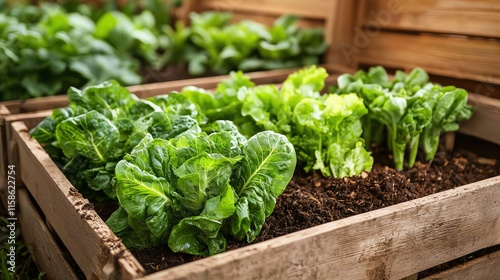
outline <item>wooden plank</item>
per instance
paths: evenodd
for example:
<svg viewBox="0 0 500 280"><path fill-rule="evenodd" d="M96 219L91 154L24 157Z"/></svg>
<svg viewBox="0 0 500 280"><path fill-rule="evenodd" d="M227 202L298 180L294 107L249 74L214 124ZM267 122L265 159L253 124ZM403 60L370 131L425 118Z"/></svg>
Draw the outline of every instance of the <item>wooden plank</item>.
<svg viewBox="0 0 500 280"><path fill-rule="evenodd" d="M19 100L15 100L11 101L6 101L0 102L0 119L2 115L6 115L14 113L19 113L16 108L19 108L21 103L21 101Z"/></svg>
<svg viewBox="0 0 500 280"><path fill-rule="evenodd" d="M459 132L472 136L486 140L494 143L500 145L500 129L498 129L500 122L500 100L477 94L469 94L468 102L475 107L475 111L471 119L463 122L460 127Z"/></svg>
<svg viewBox="0 0 500 280"><path fill-rule="evenodd" d="M5 127L5 123L4 118L11 113L8 107L9 104L2 102L0 105L0 177L2 178L6 178L7 172L7 152L6 147L7 143L6 142ZM7 210L7 206L5 202L7 201L7 180L1 179L0 182L0 201L3 203L0 203L0 213Z"/></svg>
<svg viewBox="0 0 500 280"><path fill-rule="evenodd" d="M500 243L500 181L500 176L422 198L343 219L221 254L146 276L146 279L243 279L400 279L480 249Z"/></svg>
<svg viewBox="0 0 500 280"><path fill-rule="evenodd" d="M44 119L51 114L52 110L45 110L31 113L19 114L10 115L5 117L4 121L5 127L0 133L5 134L5 146L2 146L2 152L5 152L6 159L4 167L5 171L8 165L13 165L18 166L19 161L18 157L17 142L13 140L11 124L17 121L23 121L30 128L34 127ZM16 181L16 185L23 185L21 180ZM19 169L18 175L22 175L22 169Z"/></svg>
<svg viewBox="0 0 500 280"><path fill-rule="evenodd" d="M326 64L334 64L352 68L357 68L358 63L357 58L360 52L357 48L352 48L355 35L355 31L357 8L360 3L358 0L347 1L333 0L331 10L330 8L329 15L334 19L327 24L328 33L326 39L330 46L326 55Z"/></svg>
<svg viewBox="0 0 500 280"><path fill-rule="evenodd" d="M303 17L310 18L325 19L329 17L330 8L332 1L328 0L311 0L307 1L297 0L219 0L204 0L197 2L197 11L214 10L223 10L236 11L257 14L266 14L278 16L285 14L294 14Z"/></svg>
<svg viewBox="0 0 500 280"><path fill-rule="evenodd" d="M500 84L500 72L497 67L500 63L500 40L473 39L462 37L442 36L426 34L417 35L385 32L369 35L360 30L356 35L359 41L364 43L357 46L351 45L353 52L359 51L359 62L365 64L379 65L401 69L410 70L416 67L423 67L428 73L462 79L470 79L482 82ZM364 36L364 41L360 39Z"/></svg>
<svg viewBox="0 0 500 280"><path fill-rule="evenodd" d="M229 79L230 75L222 75L220 76L206 77L173 81L167 82L147 84L131 86L128 87L129 90L140 98L145 98L162 94L166 94L172 91L179 91L186 86L195 86L207 89L214 89L222 80ZM249 73L245 73L257 84L276 83L280 83L284 81L288 75L296 71L301 68L293 68L291 69L283 69L268 71L261 71Z"/></svg>
<svg viewBox="0 0 500 280"><path fill-rule="evenodd" d="M481 82L470 80L452 78L434 75L430 75L430 80L433 82L438 83L442 85L454 85L454 86L466 89L468 92L478 94L484 95L493 98L500 99L500 84L494 84L489 81L485 81Z"/></svg>
<svg viewBox="0 0 500 280"><path fill-rule="evenodd" d="M403 0L374 0L370 1L366 1L368 5L363 9L364 13L362 23L374 28L379 28L408 31L427 32L434 32L450 34L500 38L500 1L494 0L441 0L425 1Z"/></svg>
<svg viewBox="0 0 500 280"><path fill-rule="evenodd" d="M405 277L400 280L417 280L418 278L418 274L416 274L406 277Z"/></svg>
<svg viewBox="0 0 500 280"><path fill-rule="evenodd" d="M206 89L214 89L222 80L229 79L229 75L223 75L221 76L207 77L174 81L169 82L148 84L132 86L128 87L129 90L140 98L145 98L162 94L166 94L172 91L179 91L186 86L194 86ZM277 84L281 83L291 74L303 68L304 67L299 68L283 69L268 71L261 71L249 73L247 74L255 84ZM341 70L351 71L353 69L338 65L330 65L320 65L326 69L331 75L338 75Z"/></svg>
<svg viewBox="0 0 500 280"><path fill-rule="evenodd" d="M56 96L49 96L41 98L28 99L24 101L20 104L20 113L38 111L44 110L64 107L68 105L68 100L66 95L58 95Z"/></svg>
<svg viewBox="0 0 500 280"><path fill-rule="evenodd" d="M262 14L256 14L244 12L234 12L231 21L236 23L245 20L252 20L258 22L267 26L272 26L275 21L276 21L277 17L272 15ZM297 21L297 26L300 28L325 28L325 20L321 19L307 19L302 18ZM325 36L328 37L329 33L325 31Z"/></svg>
<svg viewBox="0 0 500 280"><path fill-rule="evenodd" d="M498 279L500 272L500 251L496 251L489 254L470 261L458 266L436 274L423 278L421 280L447 280L464 279L485 280Z"/></svg>
<svg viewBox="0 0 500 280"><path fill-rule="evenodd" d="M59 279L63 280L70 279L79 279L64 257L64 255L37 211L36 207L32 203L26 190L22 188L17 191L18 203L19 210L18 215L18 220L24 241L34 261L42 272L43 271L48 279Z"/></svg>
<svg viewBox="0 0 500 280"><path fill-rule="evenodd" d="M22 122L16 122L12 124L14 131L14 137L18 144L19 156L19 165L22 170L21 178L50 223L85 275L89 279L132 279L144 273L143 268L102 220L90 206L89 202L81 196L61 172L36 140L30 138L26 125Z"/></svg>
<svg viewBox="0 0 500 280"><path fill-rule="evenodd" d="M190 12L197 12L198 10L196 6L196 0L182 0L182 5L174 10L174 14L175 18L181 21L186 25L190 24L189 23L189 16Z"/></svg>
<svg viewBox="0 0 500 280"><path fill-rule="evenodd" d="M0 104L0 116L5 115L7 115L11 113L7 106L4 104Z"/></svg>

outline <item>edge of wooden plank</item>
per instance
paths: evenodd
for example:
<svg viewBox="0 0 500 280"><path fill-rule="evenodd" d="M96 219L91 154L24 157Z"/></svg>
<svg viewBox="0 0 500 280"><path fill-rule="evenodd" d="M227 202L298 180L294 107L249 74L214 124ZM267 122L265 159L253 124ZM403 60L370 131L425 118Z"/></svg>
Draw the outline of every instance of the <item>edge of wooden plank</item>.
<svg viewBox="0 0 500 280"><path fill-rule="evenodd" d="M3 104L0 104L0 118L1 120L1 116L5 115L9 115L11 113L7 106Z"/></svg>
<svg viewBox="0 0 500 280"><path fill-rule="evenodd" d="M9 101L4 101L0 102L0 117L1 119L1 115L6 114L17 113L19 112L16 108L20 107L21 101L22 100L11 100Z"/></svg>
<svg viewBox="0 0 500 280"><path fill-rule="evenodd" d="M482 95L479 94L469 93L467 102L475 107L475 112L470 119L461 123L459 131L462 133L492 142L496 144L500 145L500 130L495 129L500 123L500 100Z"/></svg>
<svg viewBox="0 0 500 280"><path fill-rule="evenodd" d="M356 19L359 5L364 4L359 0L352 0L348 1L336 0L331 0L333 1L331 12L334 13L330 16L335 18L335 22L329 27L329 31L332 34L328 34L329 47L325 55L325 60L327 64L334 64L341 65L346 67L353 68L358 65L358 59L359 51L357 50L352 51L353 40L356 32Z"/></svg>
<svg viewBox="0 0 500 280"><path fill-rule="evenodd" d="M18 219L23 236L23 239L34 261L42 272L46 273L47 279L59 279L63 280L70 279L79 279L65 258L57 243L52 236L49 230L38 213L37 210L31 201L26 190L21 188L17 192L19 201L18 203L20 211L18 213Z"/></svg>
<svg viewBox="0 0 500 280"><path fill-rule="evenodd" d="M28 127L34 126L40 122L46 117L51 115L52 110L48 110L44 111L40 111L28 113L23 113L6 116L4 120L4 125L3 129L0 133L5 140L4 145L0 153L5 153L3 161L5 162L3 166L0 165L5 171L8 165L15 165L19 162L18 155L17 144L14 140L12 134L12 130L11 123L18 121L24 121ZM22 170L19 170L17 175L22 177ZM15 185L22 185L22 181L18 181ZM2 190L0 188L0 193Z"/></svg>
<svg viewBox="0 0 500 280"><path fill-rule="evenodd" d="M89 201L83 198L60 171L36 140L30 138L26 125L22 122L14 122L12 126L15 140L18 144L21 173L21 178L63 243L88 279L133 279L143 274L144 270L120 240L102 220L91 207Z"/></svg>
<svg viewBox="0 0 500 280"><path fill-rule="evenodd" d="M7 162L7 149L6 136L5 132L6 128L4 118L10 114L10 112L6 106L0 104L0 174L1 178L5 178L6 178ZM2 202L6 201L7 195L7 184L6 180L2 179L0 182L0 198ZM7 205L4 203L2 203L2 209L0 209L0 212L7 209Z"/></svg>
<svg viewBox="0 0 500 280"><path fill-rule="evenodd" d="M294 14L306 18L312 18L325 19L329 17L328 8L332 1L327 1L317 0L304 2L299 0L261 0L257 1L227 0L204 0L202 1L198 1L198 9L205 10L232 10L246 12L266 14L279 16L283 14Z"/></svg>
<svg viewBox="0 0 500 280"><path fill-rule="evenodd" d="M429 268L483 248L500 244L500 218L500 176L492 178L433 195L336 221L249 246L146 276L144 280L161 279L168 276L169 279L214 279L261 278L298 279L311 277L328 279L396 279L410 276ZM463 211L466 204L468 209Z"/></svg>
<svg viewBox="0 0 500 280"><path fill-rule="evenodd" d="M421 279L423 280L443 280L466 279L485 280L496 279L500 274L500 251L496 251L491 253L457 266L439 273L434 274Z"/></svg>
<svg viewBox="0 0 500 280"><path fill-rule="evenodd" d="M355 37L359 41L350 46L350 50L357 54L358 63L372 65L379 65L407 70L417 67L422 67L430 74L445 76L460 79L468 79L486 83L500 84L500 75L496 68L495 62L500 60L498 54L500 50L500 40L488 40L480 38L471 38L463 36L454 36L430 34L412 34L382 31L367 33L359 29Z"/></svg>
<svg viewBox="0 0 500 280"><path fill-rule="evenodd" d="M129 90L140 98L145 98L161 94L166 94L172 91L180 91L183 87L190 86L194 86L209 89L213 89L223 80L229 79L231 75L220 75L218 76L206 77L164 82L130 86L128 88ZM249 76L251 80L257 84L270 83L280 83L284 81L288 75L304 67L299 68L281 69L277 70L252 72L245 73L245 75Z"/></svg>
<svg viewBox="0 0 500 280"><path fill-rule="evenodd" d="M494 1L456 1L445 3L448 1L432 1L435 3L420 1L410 1L377 0L369 2L362 17L362 23L374 28L381 28L396 30L422 32L431 32L492 38L500 38L500 30L496 27L500 21L497 14L500 9L500 5Z"/></svg>

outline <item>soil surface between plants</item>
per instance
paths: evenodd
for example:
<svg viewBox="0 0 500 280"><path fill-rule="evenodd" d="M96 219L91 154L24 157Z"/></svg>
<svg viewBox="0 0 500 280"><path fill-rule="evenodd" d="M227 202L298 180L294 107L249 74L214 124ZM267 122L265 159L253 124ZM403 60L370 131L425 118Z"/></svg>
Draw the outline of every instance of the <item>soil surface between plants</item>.
<svg viewBox="0 0 500 280"><path fill-rule="evenodd" d="M415 167L398 172L392 166L389 154L386 150L378 149L373 152L375 163L371 172L365 172L359 176L340 179L323 177L319 172L307 173L298 166L293 178L284 192L278 199L274 212L266 221L260 234L254 243L263 241L322 224L400 203L500 175L500 146L458 134L454 152L444 152L441 148L433 162L429 163L416 162ZM185 254L173 253L166 245L145 250L130 249L133 254L143 266L148 274L202 258ZM99 215L105 220L116 209L117 205L96 203L95 208ZM228 240L228 250L250 245L243 241Z"/></svg>

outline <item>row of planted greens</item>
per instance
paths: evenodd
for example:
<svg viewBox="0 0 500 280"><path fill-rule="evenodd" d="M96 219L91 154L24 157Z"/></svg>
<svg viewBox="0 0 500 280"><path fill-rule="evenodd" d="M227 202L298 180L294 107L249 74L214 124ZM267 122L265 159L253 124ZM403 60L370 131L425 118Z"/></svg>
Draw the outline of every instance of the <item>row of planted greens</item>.
<svg viewBox="0 0 500 280"><path fill-rule="evenodd" d="M245 239L250 243L257 237L266 219L273 211L278 197L292 178L296 164L307 171L318 170L325 176L341 177L358 175L371 170L373 159L369 150L373 138L381 145L385 139L396 156L408 150L413 157L416 145L426 151L426 161L431 159L427 150L432 143L432 157L441 132L457 130L459 121L470 117L472 110L466 104L467 94L460 89L428 83L427 74L418 68L408 75L399 71L391 82L383 68L372 68L368 73L361 71L353 75L339 76L339 87L331 88L332 93L320 94L325 85L326 70L313 66L290 75L282 85L255 85L245 74L232 72L230 79L221 82L213 93L197 87L186 87L182 91L140 100L113 80L81 90L72 87L68 93L70 107L56 110L30 132L44 147L69 180L83 193L96 199L116 199L121 207L106 221L116 234L122 238L127 246L143 248L166 243L173 251L201 255L211 255L226 250L226 238ZM396 169L403 168L398 158L394 156Z"/></svg>
<svg viewBox="0 0 500 280"><path fill-rule="evenodd" d="M413 167L417 157L417 153L420 147L425 155L425 160L430 161L434 158L439 146L441 133L446 132L458 131L460 121L469 119L473 113L473 107L467 104L468 94L466 90L452 86L446 86L430 83L428 74L422 68L416 68L409 74L397 70L394 77L391 81L384 67L371 67L368 72L361 70L352 75L346 73L338 78L338 86L332 87L331 91L340 94L355 93L362 99L369 113L362 119L363 125L363 136L366 148L373 144L381 146L385 140L388 148L393 151L393 161L397 170L402 170L405 162L405 154L408 150L407 163L409 167Z"/></svg>
<svg viewBox="0 0 500 280"><path fill-rule="evenodd" d="M153 71L158 82L175 74L167 71L169 67L176 70L185 68L192 76L213 73L224 74L240 69L247 71L295 67L318 63L326 48L322 29L299 29L296 24L297 18L292 16L282 16L271 28L252 21L230 23L231 14L219 12L191 13L191 26L186 27L179 22L173 27L164 23L165 19L153 13L158 10L145 10L138 14L125 13L116 10L99 12L81 7L69 11L58 5L45 4L40 6L15 6L1 11L0 16L0 100L23 99L60 94L70 86L80 87L98 84L107 80L114 79L124 86L142 83L144 72Z"/></svg>

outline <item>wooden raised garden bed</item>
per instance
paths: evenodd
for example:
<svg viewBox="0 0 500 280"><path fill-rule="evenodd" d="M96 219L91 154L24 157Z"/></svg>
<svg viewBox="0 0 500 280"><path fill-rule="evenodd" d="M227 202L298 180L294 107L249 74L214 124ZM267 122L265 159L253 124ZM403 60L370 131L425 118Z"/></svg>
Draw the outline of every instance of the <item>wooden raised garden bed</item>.
<svg viewBox="0 0 500 280"><path fill-rule="evenodd" d="M245 247L145 276L145 279L232 279L239 277L247 279L291 278L300 279L310 277L348 279L396 279L414 275L421 271L484 248L500 244L500 224L498 218L500 214L500 176L492 178L433 195L332 222ZM12 128L19 155L19 173L21 179L41 210L57 237L63 243L86 278L93 279L111 278L115 279L140 278L145 271L135 258L121 243L92 208L88 201L79 194L37 142L29 137L27 124L32 126L43 117L37 116L22 122L13 122ZM498 261L498 253L494 253L475 260L474 270L483 271L477 266L500 273L492 263ZM479 110L468 126L476 128L474 134L484 131L481 120L485 116ZM43 252L53 251L54 242L39 242L33 245ZM499 110L497 102L488 103L491 99L481 98L476 107L489 106ZM471 269L464 265L455 269ZM48 266L49 272L54 269Z"/></svg>

